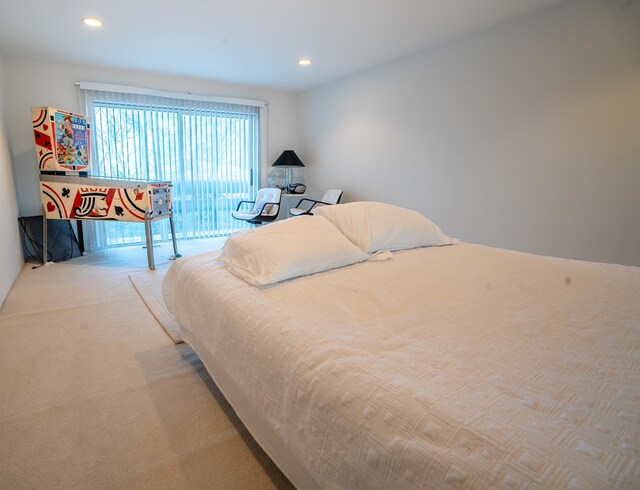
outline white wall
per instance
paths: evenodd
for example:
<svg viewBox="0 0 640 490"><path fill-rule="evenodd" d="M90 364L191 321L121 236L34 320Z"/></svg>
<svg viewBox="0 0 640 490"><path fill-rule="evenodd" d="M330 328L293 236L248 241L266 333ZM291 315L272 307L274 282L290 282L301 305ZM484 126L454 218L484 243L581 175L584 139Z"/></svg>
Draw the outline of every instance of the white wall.
<svg viewBox="0 0 640 490"><path fill-rule="evenodd" d="M345 200L379 200L417 209L435 221L447 233L467 241L557 256L636 265L640 263L640 4L621 11L614 2L573 1L540 13L302 94L300 98L301 156L307 165L307 181L314 189L345 188Z"/></svg>
<svg viewBox="0 0 640 490"><path fill-rule="evenodd" d="M18 210L11 163L11 158L6 125L7 118L6 103L7 96L6 92L4 59L0 54L0 306L3 303L10 289L22 266L23 262L18 224Z"/></svg>
<svg viewBox="0 0 640 490"><path fill-rule="evenodd" d="M263 100L269 102L268 117L268 164L272 163L284 148L295 148L298 140L297 107L297 95L260 88L193 78L65 64L36 61L6 57L6 91L8 95L7 108L12 149L14 154L13 162L20 215L33 215L41 213L38 184L38 172L30 116L30 106L49 106L74 112L84 113L74 81L87 81L134 86L168 91Z"/></svg>

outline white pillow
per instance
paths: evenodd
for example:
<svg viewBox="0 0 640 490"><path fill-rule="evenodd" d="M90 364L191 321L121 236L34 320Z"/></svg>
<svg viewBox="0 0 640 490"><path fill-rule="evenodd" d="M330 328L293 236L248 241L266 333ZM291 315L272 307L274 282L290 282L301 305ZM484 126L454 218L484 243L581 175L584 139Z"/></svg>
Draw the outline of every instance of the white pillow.
<svg viewBox="0 0 640 490"><path fill-rule="evenodd" d="M342 232L351 241L365 252L371 253L381 250L400 250L426 246L438 246L458 243L459 240L447 236L433 223L421 214L412 210L378 202L355 202L344 204L325 206L314 209L314 215L326 218Z"/></svg>
<svg viewBox="0 0 640 490"><path fill-rule="evenodd" d="M360 262L368 259L368 255L354 245L327 220L317 216L300 216L273 223L268 225L237 233L228 238L219 258L230 272L254 286L266 285L292 278L319 272Z"/></svg>

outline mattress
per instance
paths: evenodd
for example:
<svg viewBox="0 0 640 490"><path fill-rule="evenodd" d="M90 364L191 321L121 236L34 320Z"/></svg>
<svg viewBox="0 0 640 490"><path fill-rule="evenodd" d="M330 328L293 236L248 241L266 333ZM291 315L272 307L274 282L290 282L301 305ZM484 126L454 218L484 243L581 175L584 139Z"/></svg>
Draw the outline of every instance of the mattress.
<svg viewBox="0 0 640 490"><path fill-rule="evenodd" d="M640 268L558 259L469 244L394 252L390 260L367 262L262 287L252 287L228 272L213 252L176 261L162 283L165 300L190 343L256 439L298 488L636 488L640 486Z"/></svg>

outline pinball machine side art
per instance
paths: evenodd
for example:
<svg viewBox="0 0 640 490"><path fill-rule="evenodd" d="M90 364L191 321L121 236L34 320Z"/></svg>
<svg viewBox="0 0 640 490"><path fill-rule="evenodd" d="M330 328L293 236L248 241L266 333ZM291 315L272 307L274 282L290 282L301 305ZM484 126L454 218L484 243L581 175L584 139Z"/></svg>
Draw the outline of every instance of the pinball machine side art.
<svg viewBox="0 0 640 490"><path fill-rule="evenodd" d="M144 221L147 202L145 189L126 189L111 187L95 187L66 183L41 182L41 194L42 204L48 219L59 219L108 220L138 222Z"/></svg>
<svg viewBox="0 0 640 490"><path fill-rule="evenodd" d="M168 217L171 211L171 199L170 184L151 184L131 188L84 184L78 184L66 182L52 182L40 181L42 205L48 219L110 220L132 222L143 222L147 213L150 220Z"/></svg>

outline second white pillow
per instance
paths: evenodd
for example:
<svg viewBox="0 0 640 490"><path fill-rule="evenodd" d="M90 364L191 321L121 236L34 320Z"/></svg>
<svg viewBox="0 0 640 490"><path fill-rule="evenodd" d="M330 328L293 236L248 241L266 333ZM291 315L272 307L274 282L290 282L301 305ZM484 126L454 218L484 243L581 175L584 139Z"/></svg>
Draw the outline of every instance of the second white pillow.
<svg viewBox="0 0 640 490"><path fill-rule="evenodd" d="M351 203L328 206L324 206L314 209L314 215L326 218L357 246L367 253L371 253L381 250L400 250L428 246L437 246L454 244L460 241L446 235L433 223L424 216L416 211L379 202L355 202Z"/></svg>

